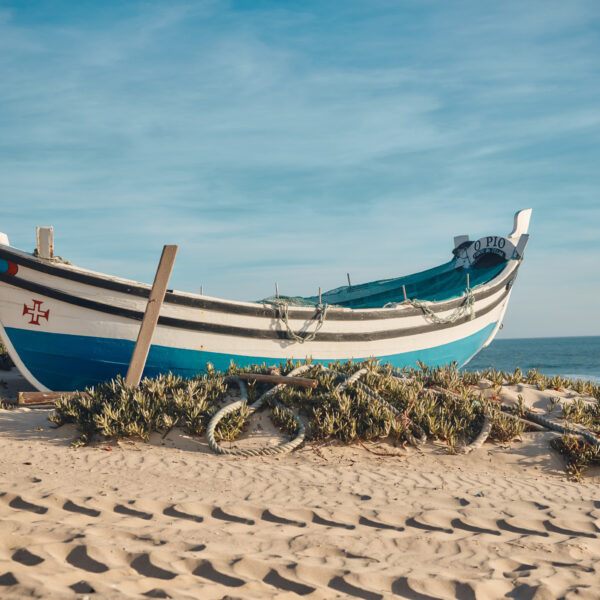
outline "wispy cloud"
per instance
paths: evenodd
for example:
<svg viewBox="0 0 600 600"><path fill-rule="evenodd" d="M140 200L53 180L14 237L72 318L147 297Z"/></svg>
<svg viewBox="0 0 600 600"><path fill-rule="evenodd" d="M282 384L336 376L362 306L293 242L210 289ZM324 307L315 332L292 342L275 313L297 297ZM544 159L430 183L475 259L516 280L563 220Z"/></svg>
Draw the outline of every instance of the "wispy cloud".
<svg viewBox="0 0 600 600"><path fill-rule="evenodd" d="M555 300L553 319L538 313L536 291L560 269L568 269L570 282L600 292L600 283L577 258L584 247L587 259L600 265L600 237L597 232L600 146L599 81L597 71L599 10L594 2L462 3L435 5L411 2L284 4L280 3L202 2L84 4L64 3L7 4L0 12L0 225L18 245L30 248L35 224L54 223L60 253L91 267L149 281L162 242L177 242L181 248L173 284L194 291L201 282L211 293L249 299L268 295L274 278L292 294L337 285L349 269L357 281L423 268L446 259L454 233L508 232L514 209L534 206L533 234L527 258L536 266L522 271L533 282L509 313L504 334L553 334L559 313L573 333L590 333L583 310L574 315L567 300Z"/></svg>

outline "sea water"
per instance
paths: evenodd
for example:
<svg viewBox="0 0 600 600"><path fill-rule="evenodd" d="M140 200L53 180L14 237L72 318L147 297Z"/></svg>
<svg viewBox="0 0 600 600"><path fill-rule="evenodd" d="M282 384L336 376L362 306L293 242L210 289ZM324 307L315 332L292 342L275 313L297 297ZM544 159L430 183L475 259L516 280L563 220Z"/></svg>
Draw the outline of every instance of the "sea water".
<svg viewBox="0 0 600 600"><path fill-rule="evenodd" d="M488 348L484 349L478 354L466 365L465 369L471 371L492 367L498 370L513 371L518 366L524 371L538 368L541 373L551 376L558 375L571 378L589 380L600 383L600 336L584 337L539 338L517 339L495 339Z"/></svg>

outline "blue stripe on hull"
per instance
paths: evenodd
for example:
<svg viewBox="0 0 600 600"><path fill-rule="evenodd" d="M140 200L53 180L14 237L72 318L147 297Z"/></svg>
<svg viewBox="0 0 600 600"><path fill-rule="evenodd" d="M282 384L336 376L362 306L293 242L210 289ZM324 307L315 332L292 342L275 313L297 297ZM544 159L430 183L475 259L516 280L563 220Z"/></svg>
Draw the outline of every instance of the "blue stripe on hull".
<svg viewBox="0 0 600 600"><path fill-rule="evenodd" d="M42 332L6 327L5 331L22 361L36 379L51 390L66 391L88 387L113 378L118 374L125 375L134 347L134 341ZM272 365L280 363L284 359L223 354L153 345L150 350L144 374L147 378L170 372L185 377L192 377L200 372L210 361L218 371L227 369L232 361L241 366L265 363ZM481 330L463 339L432 348L379 357L397 367L415 366L418 360L433 366L444 365L456 360L460 366L480 350L491 334L497 323L492 323Z"/></svg>

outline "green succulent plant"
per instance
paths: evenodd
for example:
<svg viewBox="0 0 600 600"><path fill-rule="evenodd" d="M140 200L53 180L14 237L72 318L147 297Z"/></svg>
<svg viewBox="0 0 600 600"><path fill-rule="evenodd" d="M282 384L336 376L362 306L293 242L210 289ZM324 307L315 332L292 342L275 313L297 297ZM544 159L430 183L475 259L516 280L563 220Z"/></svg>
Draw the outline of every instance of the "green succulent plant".
<svg viewBox="0 0 600 600"><path fill-rule="evenodd" d="M486 415L491 425L490 440L504 443L520 437L527 427L524 423L503 413L497 403L486 400L474 385L483 377L491 379L498 394L503 383L528 382L542 387L548 379L536 370L523 375L519 368L509 374L494 370L472 373L458 370L456 364L434 367L423 364L401 371L389 365L370 360L356 363L351 361L332 363L328 369L309 363L309 370L303 375L317 380L315 388L284 386L265 402L274 424L289 435L297 434L298 426L292 414L299 415L306 424L307 440L314 442L333 440L349 443L388 438L397 444L404 444L422 436L445 443L450 454L456 452L459 444L469 444L479 435ZM49 420L57 424L72 423L77 425L80 435L73 445L86 445L97 435L119 438L133 436L146 440L152 432L167 432L174 427L181 427L191 435L202 435L211 417L222 405L230 391L231 376L241 373L266 373L267 364L241 368L232 363L225 374L208 365L204 374L190 380L169 374L143 380L138 388L128 387L121 377L58 400ZM594 402L579 400L563 405L563 417L600 433L600 388L593 383L554 378L549 383L578 389L598 399ZM570 471L577 472L597 460L595 452L582 442L568 438L556 448L569 458ZM248 404L221 420L215 432L216 439L232 441L245 429L249 415ZM248 402L252 403L272 386L264 383L248 382ZM367 369L361 380L338 389L339 384L359 369ZM512 413L523 418L528 413L521 395ZM302 363L288 361L279 365L279 371L285 375Z"/></svg>
<svg viewBox="0 0 600 600"><path fill-rule="evenodd" d="M564 458L566 462L566 471L575 479L580 481L584 472L589 466L600 465L600 448L583 441L570 434L565 434L560 437L556 438L550 442L552 447L558 451Z"/></svg>
<svg viewBox="0 0 600 600"><path fill-rule="evenodd" d="M523 375L522 370L518 366L513 373L506 373L505 376L506 380L509 385L517 385L522 383L525 379Z"/></svg>

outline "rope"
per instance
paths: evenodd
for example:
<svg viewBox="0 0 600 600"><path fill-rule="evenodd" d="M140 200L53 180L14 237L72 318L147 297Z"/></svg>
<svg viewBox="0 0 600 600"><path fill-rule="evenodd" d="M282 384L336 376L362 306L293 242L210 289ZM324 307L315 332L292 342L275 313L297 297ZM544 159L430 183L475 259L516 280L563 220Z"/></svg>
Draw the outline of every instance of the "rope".
<svg viewBox="0 0 600 600"><path fill-rule="evenodd" d="M48 260L46 261L52 262L69 265L73 265L72 264L69 260L65 259L58 255L57 255L50 257L40 257L37 248L35 248L32 253L33 257L43 258L43 260Z"/></svg>
<svg viewBox="0 0 600 600"><path fill-rule="evenodd" d="M466 315L469 321L475 319L474 302L474 296L470 287L467 287L465 293L463 302L455 309L455 311L446 317L439 317L430 307L430 302L407 298L400 303L389 303L383 306L386 308L408 305L421 309L423 311L425 319L432 323L439 324L449 324L454 323Z"/></svg>
<svg viewBox="0 0 600 600"><path fill-rule="evenodd" d="M257 449L237 450L225 449L217 443L214 433L219 422L227 415L237 411L247 404L247 389L244 381L233 375L227 380L238 384L242 398L222 408L212 417L208 425L206 434L210 448L217 454L240 456L271 456L290 452L300 446L304 441L306 433L304 425L298 416L290 409L276 400L275 405L290 415L298 427L297 435L291 441L272 447L265 447ZM405 412L401 412L359 379L370 371L363 367L351 375L322 367L344 380L335 387L336 392L342 392L349 386L354 385L380 404L398 419L404 419L407 424L406 436L409 443L417 447L421 446L427 441L427 437L420 427L410 420ZM600 448L600 440L589 430L559 424L526 408L525 418L538 426L561 433L579 436L592 445ZM492 427L490 416L487 409L484 413L484 421L480 432L471 443L459 448L459 452L467 454L483 446L489 437ZM287 384L278 384L260 396L256 402L248 407L249 416L261 408L264 403L282 389ZM310 369L312 365L305 364L289 372L286 376L291 377L299 375ZM509 412L510 408L501 404L501 409L507 417L522 421L523 419ZM410 430L410 426L419 431L417 439ZM432 393L443 393L431 388ZM451 395L457 395L452 392L443 390Z"/></svg>
<svg viewBox="0 0 600 600"><path fill-rule="evenodd" d="M469 320L475 319L474 304L474 296L469 286L465 292L465 296L463 301L455 310L455 311L446 317L439 317L436 313L432 311L427 302L414 299L407 299L401 304L408 304L414 307L422 310L426 319L433 323L440 324L449 324L454 323L467 314Z"/></svg>
<svg viewBox="0 0 600 600"><path fill-rule="evenodd" d="M237 377L233 376L228 380L238 384L241 394L241 399L222 408L212 417L208 425L206 434L209 446L215 453L224 455L245 456L268 456L287 453L297 448L303 443L306 434L304 425L298 416L289 408L278 402L275 403L279 408L291 415L298 427L298 431L295 438L290 441L274 447L265 447L257 449L238 450L226 449L219 445L215 438L215 431L218 424L225 416L239 410L247 404L247 389L245 383ZM370 371L365 368L360 369L350 376L340 372L323 368L343 378L342 382L335 387L336 391L340 392L344 390L350 385L354 385L378 402L398 419L406 420L408 425L419 430L419 438L415 437L408 428L406 435L409 443L417 447L424 444L427 438L424 432L407 417L405 413L401 412L358 379ZM253 404L248 407L249 415L257 411L267 399L273 396L283 388L286 384L279 384L266 392ZM286 375L290 377L298 375L310 369L312 365L302 365Z"/></svg>
<svg viewBox="0 0 600 600"><path fill-rule="evenodd" d="M585 428L580 429L567 425L562 425L551 420L541 415L535 413L528 409L526 409L525 418L548 429L564 434L569 434L582 437L587 442L600 448L600 440L591 432ZM501 407L503 411L508 411L509 407L502 405Z"/></svg>
<svg viewBox="0 0 600 600"><path fill-rule="evenodd" d="M224 455L245 456L268 456L287 453L293 450L302 444L305 438L305 427L299 417L281 403L276 402L277 406L292 416L298 428L297 436L290 441L273 447L265 447L257 449L234 450L221 447L215 439L214 432L219 422L227 415L237 411L247 404L247 389L245 383L237 377L234 376L228 379L238 384L241 394L241 400L233 402L219 410L211 419L208 425L206 434L209 446L215 453ZM278 384L260 396L257 401L248 407L249 415L253 414L263 405L265 401L283 388L286 384ZM308 370L313 365L302 365L286 375L290 377L298 375Z"/></svg>
<svg viewBox="0 0 600 600"><path fill-rule="evenodd" d="M470 444L460 447L459 450L460 453L467 454L483 446L483 445L487 440L491 432L492 428L492 424L488 416L487 409L484 414L484 421L480 432L474 440Z"/></svg>
<svg viewBox="0 0 600 600"><path fill-rule="evenodd" d="M487 408L484 412L484 420L480 432L470 444L461 445L458 449L459 453L467 454L483 446L491 433L492 425ZM461 396L455 392L436 386L427 389L434 394L439 395L446 395L453 396L461 400Z"/></svg>
<svg viewBox="0 0 600 600"><path fill-rule="evenodd" d="M276 316L285 326L288 338L291 340L302 344L314 340L317 334L323 326L328 308L327 304L320 304L316 305L317 313L316 311L317 324L313 332L309 334L305 333L302 335L293 331L289 323L289 302L281 299L275 299L270 303L275 306Z"/></svg>
<svg viewBox="0 0 600 600"><path fill-rule="evenodd" d="M332 372L346 379L336 387L336 391L342 391L350 385L355 385L373 399L377 401L398 419L406 420L407 428L406 436L409 443L416 447L423 445L427 440L426 434L414 423L409 419L405 413L400 411L365 384L359 381L360 377L369 372L368 368L361 368L350 376L344 374L333 370ZM418 438L413 435L407 426L410 426L419 431Z"/></svg>
<svg viewBox="0 0 600 600"><path fill-rule="evenodd" d="M348 386L356 383L364 374L368 373L368 368L363 368L358 370L354 373L352 375L348 376L342 373L335 371L334 372L338 375L345 377L344 381L336 386L336 390L339 392L344 391Z"/></svg>

